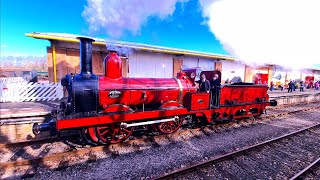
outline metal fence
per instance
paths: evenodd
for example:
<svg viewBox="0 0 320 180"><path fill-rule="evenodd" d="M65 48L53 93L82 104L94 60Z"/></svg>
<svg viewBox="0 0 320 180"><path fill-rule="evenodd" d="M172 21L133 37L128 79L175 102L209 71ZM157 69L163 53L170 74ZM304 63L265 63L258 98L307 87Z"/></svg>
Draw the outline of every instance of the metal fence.
<svg viewBox="0 0 320 180"><path fill-rule="evenodd" d="M49 101L58 100L62 99L64 95L63 92L63 88L60 83L33 83L31 82L29 83L22 79L24 78L0 78L0 102L13 102L36 101Z"/></svg>

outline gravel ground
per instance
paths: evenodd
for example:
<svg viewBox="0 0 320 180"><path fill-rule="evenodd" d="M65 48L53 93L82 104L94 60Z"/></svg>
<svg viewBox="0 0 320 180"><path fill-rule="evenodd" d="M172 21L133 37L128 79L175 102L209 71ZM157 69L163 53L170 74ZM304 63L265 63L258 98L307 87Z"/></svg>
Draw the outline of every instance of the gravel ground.
<svg viewBox="0 0 320 180"><path fill-rule="evenodd" d="M9 148L11 149L4 148L0 149L0 163L5 162L21 160L26 159L30 159L38 157L42 157L53 154L72 150L72 148L68 145L62 142L54 142L52 143L45 143L37 144L29 146L26 146L22 148L21 147Z"/></svg>
<svg viewBox="0 0 320 180"><path fill-rule="evenodd" d="M307 174L304 178L305 180L309 180L320 179L320 167L319 163L316 167L312 168L312 172Z"/></svg>
<svg viewBox="0 0 320 180"><path fill-rule="evenodd" d="M273 143L261 149L256 149L245 154L217 163L215 167L205 168L207 169L202 168L198 171L185 174L184 177L192 176L193 177L205 179L204 177L210 177L200 171L208 171L208 169L212 168L216 171L222 172L224 176L220 178L235 179L248 179L248 177L256 179L286 179L296 174L300 170L306 167L319 157L320 138L314 137L315 133L311 132L305 132L296 136Z"/></svg>
<svg viewBox="0 0 320 180"><path fill-rule="evenodd" d="M147 179L158 176L163 173L171 171L199 161L205 160L210 157L230 152L245 146L283 135L303 127L307 127L316 122L320 122L319 115L319 110L311 110L313 111L304 112L270 120L263 123L258 123L252 126L228 129L228 131L216 131L206 128L206 133L200 132L195 134L190 138L188 134L171 139L155 142L157 144L151 148L141 147L137 148L131 147L136 152L131 152L123 148L123 152L119 149L118 155L102 154L98 155L99 159L95 162L76 165L59 171L48 170L44 168L38 168L37 173L34 178L39 179L129 179ZM268 174L261 172L261 176L268 177ZM236 166L229 169L238 172ZM239 177L246 177L241 172L239 172ZM290 166L290 162L282 162ZM281 166L281 164L276 164L275 168Z"/></svg>

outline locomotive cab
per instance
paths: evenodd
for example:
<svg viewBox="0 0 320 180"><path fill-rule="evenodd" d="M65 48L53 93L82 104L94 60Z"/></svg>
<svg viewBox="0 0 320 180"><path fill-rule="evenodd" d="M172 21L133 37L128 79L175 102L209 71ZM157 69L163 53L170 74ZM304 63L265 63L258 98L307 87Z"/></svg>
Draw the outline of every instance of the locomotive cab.
<svg viewBox="0 0 320 180"><path fill-rule="evenodd" d="M182 69L178 76L181 74L185 74L185 75L192 83L197 89L197 91L195 92L190 92L187 97L188 101L185 105L187 107L191 110L203 110L212 108L219 107L219 99L221 79L221 73L219 70L209 71L205 71L201 68L199 67L195 67L197 68L186 68ZM216 86L214 90L214 88L210 89L209 93L205 92L200 92L199 89L200 78L203 74L205 75L207 80L211 81L215 75L218 77L217 80L219 82L219 86Z"/></svg>

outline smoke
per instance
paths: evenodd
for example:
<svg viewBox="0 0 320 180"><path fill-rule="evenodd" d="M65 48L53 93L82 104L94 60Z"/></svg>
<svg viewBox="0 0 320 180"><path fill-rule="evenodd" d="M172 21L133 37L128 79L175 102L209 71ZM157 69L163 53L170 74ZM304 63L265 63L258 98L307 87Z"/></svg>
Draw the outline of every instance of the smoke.
<svg viewBox="0 0 320 180"><path fill-rule="evenodd" d="M320 15L320 8L318 0L229 0L199 0L203 15L206 19L205 23L207 23L211 31L219 40L227 52L248 64L276 64L293 68L309 68L314 64L319 64L320 60L320 55L319 51L320 43L320 27L318 22Z"/></svg>
<svg viewBox="0 0 320 180"><path fill-rule="evenodd" d="M107 50L111 51L115 51L119 54L118 55L129 57L133 52L133 49L129 47L126 47L125 44L121 44L121 42L114 41L110 40L106 40L106 46Z"/></svg>
<svg viewBox="0 0 320 180"><path fill-rule="evenodd" d="M128 31L134 34L138 34L142 25L147 22L148 18L153 17L157 17L161 19L164 19L169 16L172 15L175 10L175 6L177 2L182 2L186 0L166 0L164 1L158 0L110 0L106 1L102 0L87 0L88 4L82 13L82 15L89 25L90 32L96 32L100 30L105 30L107 34L113 37L120 37L124 31Z"/></svg>

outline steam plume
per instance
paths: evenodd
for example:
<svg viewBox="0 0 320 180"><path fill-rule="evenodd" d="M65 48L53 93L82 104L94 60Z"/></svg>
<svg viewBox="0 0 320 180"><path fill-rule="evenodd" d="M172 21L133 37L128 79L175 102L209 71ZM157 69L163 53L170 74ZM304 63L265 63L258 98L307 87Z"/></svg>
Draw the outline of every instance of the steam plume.
<svg viewBox="0 0 320 180"><path fill-rule="evenodd" d="M202 8L203 16L207 18L207 23L212 33L216 36L227 51L232 55L249 64L262 64L266 63L273 64L277 64L294 68L308 68L314 64L319 64L320 60L320 27L318 22L320 15L320 8L318 0L199 0Z"/></svg>
<svg viewBox="0 0 320 180"><path fill-rule="evenodd" d="M88 6L86 6L82 14L82 15L89 24L91 32L96 32L102 29L106 31L106 33L113 37L119 37L125 31L131 31L134 35L138 33L142 25L151 17L159 17L160 19L164 19L169 16L172 15L175 10L175 6L177 2L186 0L167 0L163 1L159 0L110 0L106 1L102 0L88 0Z"/></svg>

